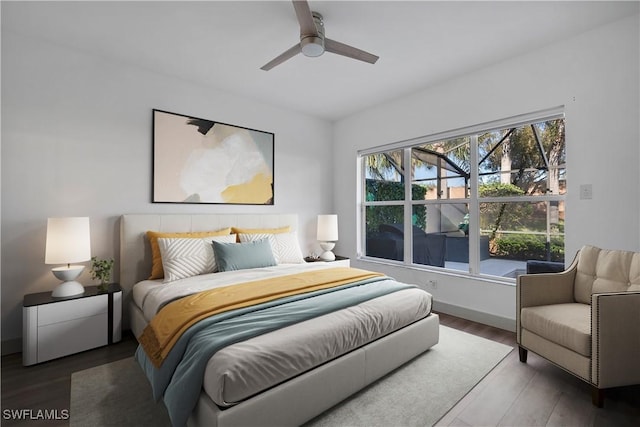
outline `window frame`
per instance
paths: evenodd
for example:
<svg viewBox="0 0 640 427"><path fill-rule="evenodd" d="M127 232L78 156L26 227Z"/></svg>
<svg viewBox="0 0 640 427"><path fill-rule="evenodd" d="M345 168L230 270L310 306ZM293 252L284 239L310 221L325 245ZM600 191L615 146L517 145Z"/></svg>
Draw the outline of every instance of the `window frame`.
<svg viewBox="0 0 640 427"><path fill-rule="evenodd" d="M479 181L480 171L478 145L478 136L488 132L519 127L550 120L562 119L566 121L564 106L556 107L457 129L361 150L357 151L358 179L357 204L358 208L359 234L357 244L357 259L424 270L443 272L493 280L515 285L515 278L490 275L480 271L480 204L488 203L548 202L562 202L566 204L566 193L525 196L479 197ZM412 215L414 206L424 205L429 206L446 204L453 205L467 204L469 212L469 264L468 271L458 270L413 263L413 239L411 227L404 226L404 261L366 256L366 211L368 206L404 206L404 224L412 224ZM412 147L463 137L470 137L470 151L469 162L476 167L470 167L469 187L469 198L412 200L412 188L413 176L405 177L404 200L388 201L366 201L366 156L392 151L402 150L405 165L411 165Z"/></svg>

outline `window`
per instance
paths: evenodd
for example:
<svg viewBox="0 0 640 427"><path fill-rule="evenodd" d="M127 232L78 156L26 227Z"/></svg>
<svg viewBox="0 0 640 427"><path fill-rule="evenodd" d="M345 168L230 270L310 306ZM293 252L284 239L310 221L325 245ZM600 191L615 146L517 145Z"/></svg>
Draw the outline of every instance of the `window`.
<svg viewBox="0 0 640 427"><path fill-rule="evenodd" d="M538 114L439 136L421 138L383 150L361 153L363 198L362 220L363 228L362 255L395 263L432 267L477 274L513 278L524 270L526 259L564 261L564 204L566 185L564 119L560 111L546 114Z"/></svg>

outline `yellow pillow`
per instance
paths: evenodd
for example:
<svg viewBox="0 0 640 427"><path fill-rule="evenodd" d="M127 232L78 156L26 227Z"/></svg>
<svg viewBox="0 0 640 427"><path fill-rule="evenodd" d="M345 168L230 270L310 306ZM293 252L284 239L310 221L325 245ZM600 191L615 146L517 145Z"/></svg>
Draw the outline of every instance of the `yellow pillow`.
<svg viewBox="0 0 640 427"><path fill-rule="evenodd" d="M150 280L164 278L164 272L162 262L161 255L158 243L158 238L200 238L224 235L229 235L231 231L231 227L215 231L187 232L164 232L148 231L146 233L150 243L152 256L152 270L149 278Z"/></svg>
<svg viewBox="0 0 640 427"><path fill-rule="evenodd" d="M245 228L231 227L231 234L236 234L237 243L240 242L239 238L239 234L275 234L288 233L292 230L290 226L283 226L285 227L273 228Z"/></svg>

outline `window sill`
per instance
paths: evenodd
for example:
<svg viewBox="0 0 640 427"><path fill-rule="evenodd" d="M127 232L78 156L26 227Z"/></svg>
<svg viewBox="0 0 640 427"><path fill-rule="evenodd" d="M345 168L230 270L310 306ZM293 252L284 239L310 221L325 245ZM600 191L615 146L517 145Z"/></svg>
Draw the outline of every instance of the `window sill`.
<svg viewBox="0 0 640 427"><path fill-rule="evenodd" d="M443 275L453 277L463 278L469 280L473 280L509 286L516 286L516 279L510 277L496 276L485 274L473 274L460 270L448 268L443 268L417 264L406 264L400 261L388 260L378 258L363 256L357 256L357 261L388 266L392 267L401 268L412 270L429 272Z"/></svg>

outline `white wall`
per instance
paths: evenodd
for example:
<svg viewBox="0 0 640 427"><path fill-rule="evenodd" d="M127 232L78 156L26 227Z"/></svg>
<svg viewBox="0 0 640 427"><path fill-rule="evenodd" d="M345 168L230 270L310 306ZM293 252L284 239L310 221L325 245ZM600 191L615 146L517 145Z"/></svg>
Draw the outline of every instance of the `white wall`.
<svg viewBox="0 0 640 427"><path fill-rule="evenodd" d="M356 154L358 150L565 104L567 123L568 187L566 241L568 258L584 243L640 251L639 98L639 19L638 15L575 38L467 75L339 121L333 128L330 123L158 73L2 31L2 165L1 235L2 341L19 339L21 335L21 305L23 294L51 290L57 282L43 260L47 216L85 215L91 217L93 254L97 256L118 258L117 217L123 213L180 212L299 212L304 252L316 249L314 236L315 214L334 211L340 215L340 242L336 253L356 257ZM151 204L151 108L156 108L275 132L275 207ZM513 324L515 295L514 286L362 262L352 264L383 271L402 280L420 284L437 277L439 287L432 291L439 306L471 316L493 315L489 320L504 326ZM593 184L593 200L578 200L579 184ZM333 184L326 184L326 170L334 166ZM333 141L335 152L326 149ZM90 282L86 272L80 280Z"/></svg>
<svg viewBox="0 0 640 427"><path fill-rule="evenodd" d="M356 156L359 150L563 105L566 113L567 170L566 237L566 257L570 259L583 244L593 244L608 248L640 250L639 140L640 95L639 80L639 16L636 15L569 40L509 60L343 119L336 124L334 134L336 174L334 179L335 205L342 227L356 231L358 210L355 184L358 178ZM437 289L430 289L439 306L458 314L464 314L505 327L515 325L515 286L365 262L351 264L382 271L401 280L423 284L433 277L439 281ZM357 241L354 233L341 238L342 254L356 257ZM579 200L578 191L580 184L593 184L593 200Z"/></svg>
<svg viewBox="0 0 640 427"><path fill-rule="evenodd" d="M299 213L301 237L304 252L318 251L315 240L315 216L333 209L332 183L325 178L331 159L332 125L326 121L241 98L219 90L195 85L177 78L96 57L89 52L72 51L43 41L26 38L4 31L2 35L2 328L2 341L19 338L22 334L22 299L24 294L51 290L57 282L44 262L44 247L47 216L90 216L93 256L118 258L119 237L117 218L124 213ZM152 108L225 122L275 133L275 206L184 205L151 203L152 171ZM80 280L87 285L92 281L86 271ZM313 182L313 192L309 192L309 182Z"/></svg>

